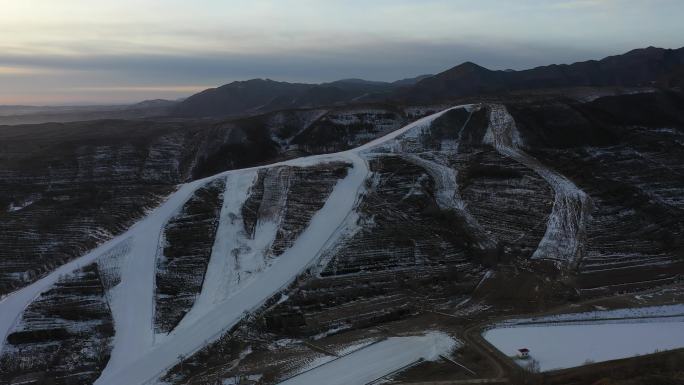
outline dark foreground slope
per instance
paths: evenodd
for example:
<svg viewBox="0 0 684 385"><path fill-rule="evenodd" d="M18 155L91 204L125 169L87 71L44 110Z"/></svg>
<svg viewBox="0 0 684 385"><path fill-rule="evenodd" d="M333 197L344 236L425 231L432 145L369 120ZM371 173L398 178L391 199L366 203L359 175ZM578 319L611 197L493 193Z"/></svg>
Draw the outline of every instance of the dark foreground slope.
<svg viewBox="0 0 684 385"><path fill-rule="evenodd" d="M577 99L554 95L504 97L447 112L429 125L357 154L368 172L351 221L344 223L342 235L324 248L307 270L224 334L170 370L164 380L174 383L210 384L240 378L275 384L314 363L391 336L438 329L460 336L470 324L492 317L538 311L622 292L633 292L676 284L684 271L684 215L682 211L684 148L684 96L676 91ZM77 256L85 248L114 234L97 231L114 219L118 229L126 226L180 182L232 168L313 152L334 151L360 145L432 110L428 108L366 106L321 110L292 110L218 124L187 126L177 123L149 124L144 131L129 122L108 122L108 131L85 122L79 127L59 127L72 135L31 141L25 136L51 126L29 126L5 130L6 138L16 138L6 150L7 200L3 217L5 250L22 250L3 257L6 286L28 284L49 266ZM218 238L233 268L230 288L214 287L216 298L227 297L283 257L326 203L336 183L346 177L350 164L338 161L300 166L276 166L253 171L243 199L224 214L222 189L237 188L235 179L219 179L198 189L163 226L163 239L154 257L155 313L149 327L171 339L198 302L208 304L202 288ZM4 368L0 383L47 377L94 379L107 363L112 335L109 296L121 281L115 262L105 255L99 262L58 281L22 312L7 338L0 360ZM419 365L400 375L415 379L452 380L469 376L445 359ZM455 354L485 376L497 372L485 355L469 346ZM236 227L241 241L216 237L218 219ZM62 208L84 185L103 189L102 193L71 201L72 212ZM573 190L586 195L586 205L558 206L558 194L574 199ZM53 244L67 245L74 247L55 261ZM34 225L47 214L54 226L37 232ZM251 260L255 246L263 247L263 260ZM102 194L122 185L131 187L112 196ZM33 238L13 233L17 228L35 232ZM91 208L128 214L121 219ZM252 243L267 234L273 234L266 245ZM127 250L111 250L113 260ZM83 236L104 233L99 240Z"/></svg>

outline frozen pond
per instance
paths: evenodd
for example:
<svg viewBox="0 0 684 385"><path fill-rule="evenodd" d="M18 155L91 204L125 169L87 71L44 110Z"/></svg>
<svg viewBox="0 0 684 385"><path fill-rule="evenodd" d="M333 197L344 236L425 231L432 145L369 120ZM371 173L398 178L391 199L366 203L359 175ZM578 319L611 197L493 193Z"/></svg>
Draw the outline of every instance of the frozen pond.
<svg viewBox="0 0 684 385"><path fill-rule="evenodd" d="M520 348L530 348L530 358L539 362L541 371L580 366L589 361L598 362L653 353L657 350L662 351L684 347L684 317L626 320L606 323L552 324L521 325L497 328L486 331L483 335L485 339L508 356L514 356ZM528 361L517 361L522 365L526 365Z"/></svg>

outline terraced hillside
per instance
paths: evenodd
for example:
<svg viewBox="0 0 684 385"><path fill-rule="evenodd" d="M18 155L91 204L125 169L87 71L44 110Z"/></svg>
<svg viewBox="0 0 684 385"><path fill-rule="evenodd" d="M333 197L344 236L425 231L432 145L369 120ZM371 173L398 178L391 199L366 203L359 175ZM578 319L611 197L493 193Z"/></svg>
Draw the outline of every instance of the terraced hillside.
<svg viewBox="0 0 684 385"><path fill-rule="evenodd" d="M158 382L200 384L253 382L275 384L344 355L384 341L437 330L468 342L469 323L508 314L545 311L552 307L626 291L635 292L678 282L684 270L683 156L684 96L673 91L578 100L555 96L518 96L446 109L395 130L402 122L429 112L430 108L303 110L281 112L212 126L210 137L237 140L251 128L281 163L222 172L227 167L238 167L235 158L225 158L232 147L193 137L202 155L190 152L187 163L178 163L186 178L222 171L181 185L158 183L173 192L133 228L0 302L0 335L8 334L2 346L3 357L17 357L14 336L41 306L65 284L58 275L98 277L97 299L112 310L96 321L105 324L109 313L114 324L114 335L89 333L90 338L111 339L109 358L96 365L88 361L88 382L96 377L99 385ZM407 382L415 372L426 371L437 382L472 378L454 361L465 360L479 371L495 372L496 365L469 345L403 372ZM0 381L10 382L41 374L36 367L0 374ZM285 159L298 154L350 148L336 153ZM36 206L11 201L12 214ZM81 372L58 365L55 370L70 376ZM159 178L173 180L176 174L166 173Z"/></svg>
<svg viewBox="0 0 684 385"><path fill-rule="evenodd" d="M327 164L323 167L298 167L290 169L290 175L284 203L276 210L280 216L280 224L268 254L273 258L280 256L285 250L293 246L297 239L307 227L313 215L323 207L336 182L347 175L347 169L351 165L340 162ZM260 221L266 217L259 217ZM261 206L264 207L264 201Z"/></svg>
<svg viewBox="0 0 684 385"><path fill-rule="evenodd" d="M682 139L684 120L681 109L682 97L676 94L630 95L604 98L585 104L520 106L513 116L520 116L520 130L535 141L543 141L547 145L534 147L535 155L574 180L581 189L591 198L592 208L584 236L582 260L577 269L577 286L588 295L598 295L617 291L641 289L673 282L684 272L684 244L680 241L684 230L684 213L681 200L684 191ZM565 143L549 138L547 133L567 130L568 126L578 127L578 132L592 130L593 135L569 134ZM555 119L554 115L567 117L565 122Z"/></svg>
<svg viewBox="0 0 684 385"><path fill-rule="evenodd" d="M601 131L592 138L603 146L586 147L567 140L544 145L530 120L537 124L553 115L538 117L527 110L521 119L522 108L535 108L535 99L510 103L510 113L501 105L484 105L449 111L426 126L420 126L360 152L369 164L369 174L353 220L347 224L341 239L328 247L315 268L300 276L297 282L216 342L172 370L166 379L178 383L207 384L222 378L260 378L265 383L274 383L336 356L325 346L374 340L376 331L409 320L416 322L425 314L438 313L468 319L501 308L535 309L575 298L575 289L582 297L655 287L673 282L681 271L678 266L682 250L675 236L683 216L676 210L655 210L656 202L667 202L672 209L684 186L674 173L680 162L666 155L682 156L676 147L656 153L620 169L625 175L635 168L648 164L650 184L631 176L635 184L652 189L651 201L642 207L633 199L621 204L633 210L617 209L621 197L636 197L629 185L617 184L628 178L612 178L609 191L599 191L585 180L610 169L625 156L610 142L602 142ZM630 244L636 263L625 270L628 259L613 259L614 264L597 257ZM593 102L558 101L563 109L596 108L605 100ZM589 166L583 165L589 153L605 157ZM676 141L678 129L656 130ZM571 277L553 281L543 278L548 275ZM650 149L671 147L660 140ZM668 178L662 178L666 165L673 165ZM648 213L654 224L667 223L670 227L643 222ZM632 284L637 272L647 277ZM649 255L638 250L656 252L658 257ZM644 134L644 128L634 128L635 132ZM568 147L559 150L559 142ZM592 271L600 263L603 268Z"/></svg>
<svg viewBox="0 0 684 385"><path fill-rule="evenodd" d="M160 332L170 332L192 306L201 291L218 225L225 187L225 180L219 179L197 190L183 206L180 212L169 221L164 230L163 244L157 257L155 319L155 327Z"/></svg>
<svg viewBox="0 0 684 385"><path fill-rule="evenodd" d="M459 165L465 170L462 182L463 199L472 214L487 235L497 240L502 260L520 259L524 260L530 258L536 249L545 232L545 225L553 203L553 191L541 177L523 165L500 155L493 150L480 147Z"/></svg>
<svg viewBox="0 0 684 385"><path fill-rule="evenodd" d="M198 147L200 129L190 129L178 124L110 121L63 125L51 124L0 128L1 143L3 157L0 163L0 234L0 293L4 294L29 283L126 229L173 190L176 184L188 178L194 161L193 148Z"/></svg>
<svg viewBox="0 0 684 385"><path fill-rule="evenodd" d="M7 342L0 356L0 384L33 383L67 384L82 383L92 383L97 377L108 361L111 350L111 342L114 331L110 309L104 293L101 277L95 264L91 264L61 279L49 290L43 293L26 309L12 332L7 337Z"/></svg>
<svg viewBox="0 0 684 385"><path fill-rule="evenodd" d="M278 112L262 116L225 122L174 123L116 120L0 127L0 295L6 294L35 280L123 231L154 207L180 183L224 171L307 154L341 150L356 146L394 129L433 110L429 108L402 109L385 107L366 108L362 107Z"/></svg>

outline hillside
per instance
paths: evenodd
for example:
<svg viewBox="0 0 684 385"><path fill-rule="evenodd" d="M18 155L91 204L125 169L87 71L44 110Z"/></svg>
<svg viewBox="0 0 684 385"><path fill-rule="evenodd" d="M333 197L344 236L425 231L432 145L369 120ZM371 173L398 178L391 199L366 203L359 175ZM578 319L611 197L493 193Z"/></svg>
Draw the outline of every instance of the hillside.
<svg viewBox="0 0 684 385"><path fill-rule="evenodd" d="M412 104L454 100L460 97L503 93L522 90L585 87L682 87L684 78L684 47L676 50L651 47L601 59L567 65L553 65L518 71L493 71L471 62L467 62L436 75L425 75L389 83L350 79L316 85L280 82L258 79L232 83L194 95L179 104L172 113L176 116L198 118L213 118L256 114L291 108L308 108L360 101L377 101L403 102Z"/></svg>
<svg viewBox="0 0 684 385"><path fill-rule="evenodd" d="M161 136L150 129L133 145L128 134L117 147L107 148L74 132L81 142L76 151L55 143L66 154L80 154L94 160L56 174L55 160L37 158L29 151L4 166L17 187L29 180L28 160L45 164L33 183L46 185L40 197L10 201L4 214L14 230L40 212L41 202L65 201L75 193L53 194L60 181L99 186L111 177L140 179L128 204L144 213L136 225L105 237L90 252L74 252L53 262L45 252L36 254L51 262L49 274L22 281L23 288L0 301L0 332L3 336L0 383L11 383L28 378L72 378L89 384L136 384L163 377L165 382L204 384L237 378L257 378L260 383L277 383L367 344L405 343L395 339L429 331L443 349L442 356L426 354L418 341L404 359L424 361L401 375L452 379L470 376L447 361L458 358L479 373L494 373L496 366L468 336L466 326L489 317L542 311L571 302L580 304L627 291L635 293L668 285L674 294L684 267L683 160L684 96L675 90L583 99L534 95L432 110L418 108L295 110L189 129L158 126ZM233 161L217 139L240 146L250 154L250 144L273 147L272 155L252 159L252 165L295 156L299 157L257 167L224 171L249 165ZM3 132L20 149L22 131L51 128L38 126ZM131 154L111 157L114 149L146 149L138 165ZM150 168L155 158L175 165L172 173ZM137 216L117 202L112 206L130 215L117 226L127 227ZM109 122L108 132L120 136L123 122ZM217 154L211 166L199 166L210 152ZM20 263L5 280L23 276ZM90 227L106 216L95 215L84 220ZM139 197L151 197L150 187L158 189L156 200L147 202ZM104 196L95 194L89 199L105 203Z"/></svg>
<svg viewBox="0 0 684 385"><path fill-rule="evenodd" d="M684 348L682 338L668 338L684 326L684 95L681 89L682 51L650 48L598 61L520 71L491 71L469 62L441 74L389 83L350 79L318 85L252 80L208 90L177 104L151 100L139 109L188 108L188 116L0 126L0 384L316 384L325 378L336 384L482 382L521 384L594 384L607 377L674 378L682 373L683 357L674 350L651 355L653 349ZM629 336L632 330L649 330L658 337L640 344ZM533 348L531 361L511 357L522 347ZM547 336L551 332L572 349L572 358Z"/></svg>

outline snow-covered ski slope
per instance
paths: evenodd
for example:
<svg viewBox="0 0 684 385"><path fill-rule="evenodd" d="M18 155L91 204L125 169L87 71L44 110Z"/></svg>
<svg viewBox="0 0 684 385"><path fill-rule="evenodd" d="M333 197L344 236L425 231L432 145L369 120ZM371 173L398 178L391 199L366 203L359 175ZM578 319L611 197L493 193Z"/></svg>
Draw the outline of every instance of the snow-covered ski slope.
<svg viewBox="0 0 684 385"><path fill-rule="evenodd" d="M439 355L448 355L456 347L457 342L447 335L439 332L430 332L423 336L393 337L370 345L337 359L328 362L283 382L279 385L364 385L380 379L388 374L408 366L421 360L433 361L439 359Z"/></svg>
<svg viewBox="0 0 684 385"><path fill-rule="evenodd" d="M552 211L549 216L545 234L531 259L545 259L554 260L557 264L567 267L576 266L581 256L581 241L588 218L590 207L589 196L564 176L540 163L539 161L522 150L523 142L513 118L504 105L491 105L489 128L485 135L484 141L494 146L499 153L516 161L530 168L543 178L553 188L555 195Z"/></svg>
<svg viewBox="0 0 684 385"><path fill-rule="evenodd" d="M79 258L60 267L44 278L4 298L0 303L0 336L2 345L20 319L23 311L35 298L52 287L59 277L94 262L102 262L115 249L125 250L125 254L115 258L119 265L113 268L121 281L107 293L116 327L111 357L97 384L140 384L156 382L161 374L176 363L216 339L242 319L245 313L257 309L268 299L291 283L298 275L315 262L324 248L334 243L343 231L364 188L364 182L369 175L368 165L363 153L415 129L423 129L449 109L424 118L356 149L338 153L312 156L261 167L230 171L180 186L164 203L127 231ZM248 279L242 279L240 268L230 264L227 244L245 242L254 251L251 262L264 260L264 246L274 238L266 225L251 239L240 238L239 231L240 225L234 219L259 168L282 166L314 166L334 161L349 163L351 167L346 177L338 181L324 205L312 218L308 226L289 249L268 264L255 264ZM198 188L217 178L227 178L226 192L216 239L202 291L190 312L169 335L155 334L153 322L155 310L154 292L155 262L163 243L163 228ZM112 271L112 258L107 258L108 269Z"/></svg>

